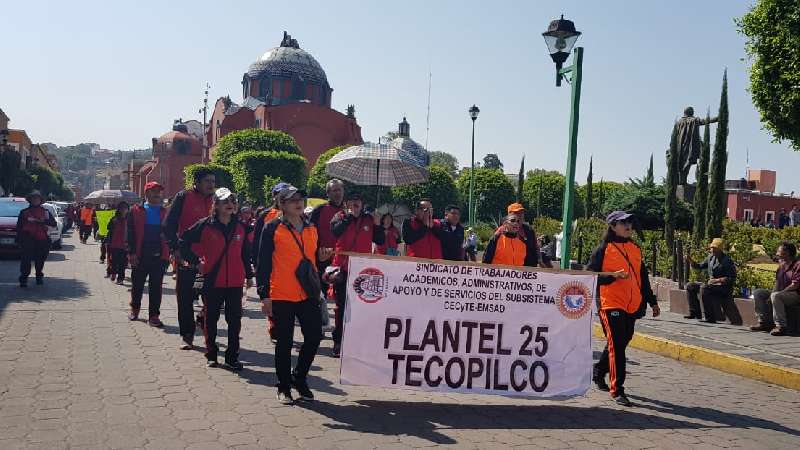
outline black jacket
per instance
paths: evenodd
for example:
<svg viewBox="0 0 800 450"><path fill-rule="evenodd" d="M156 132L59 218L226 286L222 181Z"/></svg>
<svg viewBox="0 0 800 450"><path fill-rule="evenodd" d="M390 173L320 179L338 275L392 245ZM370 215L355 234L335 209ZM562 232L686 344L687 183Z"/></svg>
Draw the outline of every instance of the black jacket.
<svg viewBox="0 0 800 450"><path fill-rule="evenodd" d="M463 246L465 235L464 227L460 223L452 230L450 223L443 219L440 239L442 250L442 256L444 260L460 261L464 261L464 250Z"/></svg>

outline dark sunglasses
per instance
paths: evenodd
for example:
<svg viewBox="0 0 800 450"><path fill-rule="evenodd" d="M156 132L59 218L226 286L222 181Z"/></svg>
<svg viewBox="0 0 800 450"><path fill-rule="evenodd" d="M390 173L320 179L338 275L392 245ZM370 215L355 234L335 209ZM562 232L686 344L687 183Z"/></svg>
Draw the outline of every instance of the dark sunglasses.
<svg viewBox="0 0 800 450"><path fill-rule="evenodd" d="M520 222L519 219L513 218L512 219L508 219L507 222L510 223L518 223Z"/></svg>

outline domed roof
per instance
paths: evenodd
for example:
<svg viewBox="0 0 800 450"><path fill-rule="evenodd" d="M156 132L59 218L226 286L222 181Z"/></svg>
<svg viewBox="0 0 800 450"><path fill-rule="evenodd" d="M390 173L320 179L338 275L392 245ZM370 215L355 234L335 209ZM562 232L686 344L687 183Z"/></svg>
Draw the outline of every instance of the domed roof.
<svg viewBox="0 0 800 450"><path fill-rule="evenodd" d="M307 82L323 85L327 84L327 78L325 72L315 58L299 47L297 40L284 32L284 37L279 47L272 48L262 55L257 61L250 65L247 75L251 78L260 78L266 75L271 76L290 78L300 77Z"/></svg>

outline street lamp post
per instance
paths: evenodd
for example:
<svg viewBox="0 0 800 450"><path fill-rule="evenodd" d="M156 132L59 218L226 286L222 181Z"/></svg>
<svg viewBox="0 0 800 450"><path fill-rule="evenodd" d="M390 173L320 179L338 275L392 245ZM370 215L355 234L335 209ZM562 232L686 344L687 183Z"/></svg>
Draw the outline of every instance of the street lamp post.
<svg viewBox="0 0 800 450"><path fill-rule="evenodd" d="M470 226L474 225L475 221L474 196L475 162L475 123L480 111L476 105L473 105L468 111L472 121L471 169L470 178L468 214L469 214L468 221Z"/></svg>
<svg viewBox="0 0 800 450"><path fill-rule="evenodd" d="M563 207L562 226L561 265L561 269L568 269L570 265L572 224L573 217L575 166L577 150L577 140L582 73L583 47L575 48L572 66L563 67L574 45L581 33L575 29L574 23L569 20L565 20L562 15L560 19L551 22L546 32L542 33L552 59L556 66L556 86L560 86L562 79L566 79L571 85L571 107L568 150Z"/></svg>

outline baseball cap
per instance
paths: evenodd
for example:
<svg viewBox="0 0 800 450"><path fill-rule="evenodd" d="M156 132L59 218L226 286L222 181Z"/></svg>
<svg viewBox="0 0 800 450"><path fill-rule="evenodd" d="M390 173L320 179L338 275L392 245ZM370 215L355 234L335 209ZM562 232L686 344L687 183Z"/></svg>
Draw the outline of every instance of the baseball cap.
<svg viewBox="0 0 800 450"><path fill-rule="evenodd" d="M286 188L292 186L288 183L282 182L278 182L272 189L271 192L273 196L274 196Z"/></svg>
<svg viewBox="0 0 800 450"><path fill-rule="evenodd" d="M508 214L511 214L519 212L525 211L525 207L520 203L513 203L508 206L507 211Z"/></svg>
<svg viewBox="0 0 800 450"><path fill-rule="evenodd" d="M158 189L163 190L164 188L162 185L155 181L150 181L146 183L144 187L144 191L147 191L151 189Z"/></svg>
<svg viewBox="0 0 800 450"><path fill-rule="evenodd" d="M281 201L285 201L289 199L294 195L299 193L304 199L307 196L306 191L298 189L299 188L287 183L283 183L287 185L281 190L277 194L277 198Z"/></svg>
<svg viewBox="0 0 800 450"><path fill-rule="evenodd" d="M227 188L222 187L218 189L214 192L213 197L214 202L226 200L232 197L235 202L237 196L231 191Z"/></svg>
<svg viewBox="0 0 800 450"><path fill-rule="evenodd" d="M619 211L614 211L609 214L606 219L607 224L611 224L616 222L623 221L632 217L634 215L626 212L618 210Z"/></svg>

